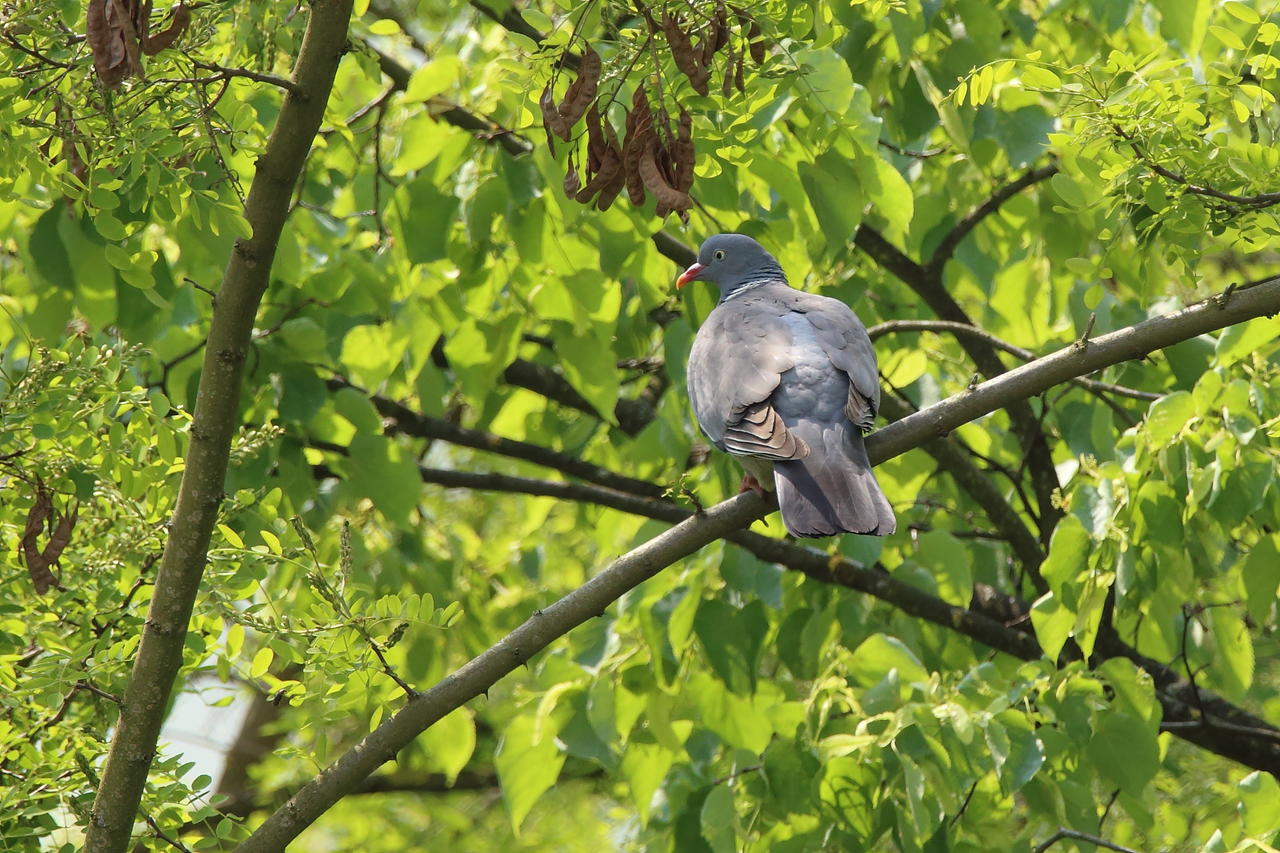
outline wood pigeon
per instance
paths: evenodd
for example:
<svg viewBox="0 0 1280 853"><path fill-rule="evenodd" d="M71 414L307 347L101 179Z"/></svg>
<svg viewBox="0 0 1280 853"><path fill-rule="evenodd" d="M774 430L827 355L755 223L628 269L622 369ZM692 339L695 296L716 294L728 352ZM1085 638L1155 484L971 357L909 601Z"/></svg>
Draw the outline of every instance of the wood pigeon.
<svg viewBox="0 0 1280 853"><path fill-rule="evenodd" d="M720 449L738 457L748 473L742 488L775 490L786 529L796 537L822 537L846 532L874 535L890 535L896 528L895 514L873 475L862 434L872 428L880 397L875 353L865 328L850 308L836 299L792 289L776 259L752 238L739 234L720 234L705 240L694 263L677 280L678 288L697 280L713 282L720 290L720 300L699 330L691 348L687 374L688 391L702 432Z"/></svg>

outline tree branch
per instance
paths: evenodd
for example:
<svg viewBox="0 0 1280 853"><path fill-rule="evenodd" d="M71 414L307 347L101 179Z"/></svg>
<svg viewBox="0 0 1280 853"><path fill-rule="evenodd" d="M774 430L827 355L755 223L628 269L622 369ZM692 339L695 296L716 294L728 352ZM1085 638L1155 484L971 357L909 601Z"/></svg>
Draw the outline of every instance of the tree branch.
<svg viewBox="0 0 1280 853"><path fill-rule="evenodd" d="M983 340L993 347L1025 361L1033 361L1037 356L1031 351L1007 342L978 327L957 322L922 320L895 320L881 323L868 328L868 334L873 341L887 334L925 331L938 332L950 332L959 336L970 336ZM1069 381L1091 391L1110 394L1149 402L1159 399L1163 394L1135 389L1115 384L1093 380L1083 377L1074 377Z"/></svg>
<svg viewBox="0 0 1280 853"><path fill-rule="evenodd" d="M379 395L368 395L380 415L395 422L394 431L421 438L437 439L530 462L557 470L579 479L638 495L660 497L665 493L663 488L647 481L625 476L569 455L539 445L500 437L481 431L466 428L416 412L393 400ZM368 394L339 376L328 380L328 387L332 390L350 388L364 394Z"/></svg>
<svg viewBox="0 0 1280 853"><path fill-rule="evenodd" d="M1066 839L1080 841L1121 853L1139 853L1135 850L1113 843L1094 835L1066 828L1060 828L1045 841L1035 847L1032 853L1043 853L1056 842Z"/></svg>
<svg viewBox="0 0 1280 853"><path fill-rule="evenodd" d="M1029 661L1043 654L1034 636L1011 628L979 612L953 605L887 575L838 557L741 529L769 509L762 498L748 491L683 521L622 557L579 588L535 614L503 639L425 692L420 693L294 795L238 849L244 853L281 850L307 826L434 722L487 689L563 634L597 614L630 589L718 537L743 545L763 559L789 566L817 580L860 590L895 604L905 612L948 627L995 648ZM1269 280L1059 351L897 421L868 437L870 459L875 465L976 418L1070 378L1254 317L1280 312L1280 278ZM1267 750L1255 739L1234 751L1245 765L1274 772L1280 769L1280 743ZM1186 687L1156 678L1163 704ZM1119 645L1115 650L1146 668L1163 666ZM1099 643L1119 642L1100 635Z"/></svg>
<svg viewBox="0 0 1280 853"><path fill-rule="evenodd" d="M934 276L940 276L942 268L953 255L961 242L982 220L994 213L1009 199L1026 188L1051 177L1059 171L1059 166L1055 163L1049 165L1029 170L1018 178L999 188L984 202L961 219L943 238L924 267L927 273Z"/></svg>
<svg viewBox="0 0 1280 853"><path fill-rule="evenodd" d="M244 363L258 307L266 286L293 189L322 120L339 61L345 50L352 0L312 0L309 20L294 74L297 90L288 92L269 140L260 159L244 211L254 236L235 242L214 307L190 434L191 439L179 492L141 641L87 829L86 850L122 852L128 846L174 680L181 666L186 632L207 557L208 546L222 496L232 436L237 424Z"/></svg>
<svg viewBox="0 0 1280 853"><path fill-rule="evenodd" d="M560 636L593 617L601 615L608 606L628 590L705 545L761 516L767 508L763 499L749 491L708 510L705 514L683 521L621 557L577 589L535 614L484 652L429 689L415 696L299 791L237 848L242 853L278 852L337 801L396 754L425 729L473 697L478 696Z"/></svg>

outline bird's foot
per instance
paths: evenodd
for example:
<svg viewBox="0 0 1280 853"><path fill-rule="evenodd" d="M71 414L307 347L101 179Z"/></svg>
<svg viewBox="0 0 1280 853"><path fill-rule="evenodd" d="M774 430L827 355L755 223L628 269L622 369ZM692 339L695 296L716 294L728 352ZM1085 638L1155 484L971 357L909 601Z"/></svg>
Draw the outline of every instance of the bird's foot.
<svg viewBox="0 0 1280 853"><path fill-rule="evenodd" d="M762 498L766 497L765 489L753 475L748 474L743 477L740 485L739 492L753 491Z"/></svg>

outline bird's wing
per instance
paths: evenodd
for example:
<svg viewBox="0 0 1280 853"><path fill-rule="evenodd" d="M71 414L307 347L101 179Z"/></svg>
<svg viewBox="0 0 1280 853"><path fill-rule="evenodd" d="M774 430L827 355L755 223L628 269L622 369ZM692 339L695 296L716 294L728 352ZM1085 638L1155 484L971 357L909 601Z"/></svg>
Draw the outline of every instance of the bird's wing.
<svg viewBox="0 0 1280 853"><path fill-rule="evenodd" d="M791 333L781 319L787 309L774 302L754 300L729 300L717 306L699 330L690 353L687 378L690 397L702 431L720 448L735 454L778 460L803 458L810 450L789 430L772 406L771 397L784 371L791 369Z"/></svg>
<svg viewBox="0 0 1280 853"><path fill-rule="evenodd" d="M875 353L865 327L850 307L837 299L795 290L796 296L792 298L792 310L801 313L813 328L816 340L832 364L849 378L848 398L845 404L845 414L854 425L864 432L872 430L880 399L880 387Z"/></svg>

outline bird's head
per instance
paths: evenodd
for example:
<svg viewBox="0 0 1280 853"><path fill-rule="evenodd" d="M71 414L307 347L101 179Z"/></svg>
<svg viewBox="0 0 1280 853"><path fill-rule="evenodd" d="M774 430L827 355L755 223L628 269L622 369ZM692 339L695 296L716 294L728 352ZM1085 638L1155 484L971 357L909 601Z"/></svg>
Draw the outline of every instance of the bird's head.
<svg viewBox="0 0 1280 853"><path fill-rule="evenodd" d="M752 238L742 234L720 234L709 238L702 244L697 259L677 280L677 287L682 287L693 281L706 281L716 284L720 291L722 301L743 286L768 281L786 281L783 271L774 257Z"/></svg>

